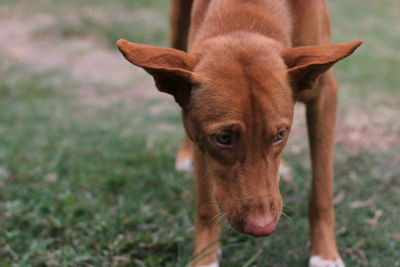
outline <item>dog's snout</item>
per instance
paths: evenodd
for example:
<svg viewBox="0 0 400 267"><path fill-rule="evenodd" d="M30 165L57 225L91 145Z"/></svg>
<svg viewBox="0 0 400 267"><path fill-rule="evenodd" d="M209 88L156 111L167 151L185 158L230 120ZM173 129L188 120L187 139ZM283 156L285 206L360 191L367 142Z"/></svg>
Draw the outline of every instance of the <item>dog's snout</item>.
<svg viewBox="0 0 400 267"><path fill-rule="evenodd" d="M247 219L244 223L243 229L246 234L249 234L254 236L257 237L270 235L271 233L275 231L276 225L275 221L271 218L267 217L260 217L262 218L251 219Z"/></svg>

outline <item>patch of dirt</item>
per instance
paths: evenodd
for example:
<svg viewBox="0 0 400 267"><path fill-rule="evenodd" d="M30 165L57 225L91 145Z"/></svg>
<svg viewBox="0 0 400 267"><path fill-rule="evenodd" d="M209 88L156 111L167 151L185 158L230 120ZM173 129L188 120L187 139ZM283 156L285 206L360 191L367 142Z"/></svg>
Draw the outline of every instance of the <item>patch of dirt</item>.
<svg viewBox="0 0 400 267"><path fill-rule="evenodd" d="M0 20L1 29L0 34L0 53L4 55L10 63L28 67L39 73L51 70L59 70L66 73L78 86L75 90L79 93L81 101L88 104L105 104L116 101L130 99L134 101L142 101L148 99L165 99L169 96L160 93L155 89L152 79L141 69L133 66L124 59L117 49L111 50L103 43L90 36L78 38L59 38L53 35L46 35L40 31L55 22L55 16L48 14L35 14L25 19L13 17L9 14Z"/></svg>
<svg viewBox="0 0 400 267"><path fill-rule="evenodd" d="M372 115L366 111L356 107L346 109L338 114L336 132L336 144L351 152L366 151L383 151L392 147L400 145L400 125L398 119L400 115L398 111L384 107L377 107ZM308 140L306 127L305 106L301 104L296 106L295 111L295 116L292 128L290 146L291 151L295 153L300 151L306 147L308 143L304 140Z"/></svg>
<svg viewBox="0 0 400 267"><path fill-rule="evenodd" d="M381 106L376 108L372 114L354 107L350 110L346 110L345 114L339 116L337 128L337 143L349 150L356 151L364 150L377 151L381 151L396 146L400 146L400 124L398 123L399 111Z"/></svg>

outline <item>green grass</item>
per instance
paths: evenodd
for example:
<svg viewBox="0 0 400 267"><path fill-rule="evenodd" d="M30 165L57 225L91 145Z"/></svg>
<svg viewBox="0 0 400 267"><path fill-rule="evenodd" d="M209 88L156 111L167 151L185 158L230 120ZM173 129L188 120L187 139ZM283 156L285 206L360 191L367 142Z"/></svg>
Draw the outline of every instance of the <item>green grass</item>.
<svg viewBox="0 0 400 267"><path fill-rule="evenodd" d="M174 158L182 133L179 111L172 106L157 114L151 111L163 104L157 99L133 102L125 98L102 105L84 103L78 91L70 89L80 86L81 81L72 78L65 70L41 71L16 61L0 69L0 266L184 266L189 261L193 245L194 185L192 175L173 171ZM337 147L335 171L336 175L335 193L344 197L337 207L337 237L341 254L348 266L400 266L400 221L398 217L400 197L400 145L376 149L349 150L343 143ZM336 75L341 82L341 116L351 115L354 107L369 115L387 108L398 115L399 95L399 56L396 40L386 26L393 22L399 8L396 1L385 0L385 5L380 5L368 0L362 5L366 10L357 12L357 3L342 1L330 2L335 39L339 42L361 38L366 41L362 49L351 58L337 66ZM294 149L295 143L289 143L284 156L295 174L292 181L282 181L281 188L286 204L285 212L291 219L283 218L276 233L266 239L256 239L232 232L225 225L222 237L223 266L306 266L308 255L307 197L309 193L310 165L305 142L299 149ZM122 18L109 11L103 19L85 14L84 9L95 1L71 1L67 3L44 1L38 2L52 14L69 14L73 8L77 8L78 22L57 16L54 26L41 28L34 34L42 33L63 40L78 38L96 38L107 48L117 37L157 44L166 44L167 1L121 1L113 3L103 1L95 7L94 12L109 10L122 12ZM25 7L20 14L35 15L38 10L31 10L29 1L1 2L16 7ZM389 128L398 127L399 122L385 120L383 112L380 123ZM139 30L134 21L139 18L126 16L130 12L144 16ZM141 27L145 24L152 29L148 35Z"/></svg>
<svg viewBox="0 0 400 267"><path fill-rule="evenodd" d="M173 153L177 147L169 145L171 139L177 141L172 133L160 135L147 135L158 121L172 120L178 122L178 113L157 118L139 112L145 107L138 106L134 117L131 111L127 113L116 106L93 110L76 104L72 96L64 93L53 85L41 82L50 78L47 73L28 77L22 81L2 84L1 89L3 111L0 116L1 126L0 148L2 148L0 162L3 174L1 178L2 188L0 211L2 215L0 241L3 247L7 243L18 256L17 261L21 264L42 264L53 261L71 264L88 262L94 264L118 262L119 255L131 258L141 258L141 250L151 253L161 253L165 250L175 250L175 244L170 240L181 240L187 230L183 228L173 233L167 228L160 228L159 225L179 226L185 223L189 230L190 219L175 206L168 206L171 201L187 203L182 193L191 186L191 180L173 172ZM2 251L1 259L12 263L12 254ZM164 258L144 260L155 267ZM188 202L185 211L191 210ZM175 218L168 215L172 213L177 214ZM148 232L157 232L153 237ZM154 241L158 245L150 245Z"/></svg>
<svg viewBox="0 0 400 267"><path fill-rule="evenodd" d="M350 87L346 93L354 99L358 98L364 101L368 100L372 104L378 104L384 101L391 103L394 106L398 106L400 94L399 86L400 82L400 78L397 73L400 68L400 55L397 50L396 38L400 33L397 16L400 11L400 6L396 0L386 0L379 2L369 1L362 5L358 2L354 1L330 1L329 4L331 8L331 19L334 26L333 31L334 40L337 42L346 42L357 39L363 39L364 43L351 58L339 64L340 68L337 71L346 87Z"/></svg>

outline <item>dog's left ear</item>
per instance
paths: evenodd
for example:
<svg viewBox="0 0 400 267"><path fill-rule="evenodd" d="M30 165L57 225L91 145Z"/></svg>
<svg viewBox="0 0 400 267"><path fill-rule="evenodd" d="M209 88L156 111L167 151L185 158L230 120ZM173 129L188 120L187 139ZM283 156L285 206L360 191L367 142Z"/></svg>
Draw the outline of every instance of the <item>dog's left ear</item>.
<svg viewBox="0 0 400 267"><path fill-rule="evenodd" d="M334 63L350 55L364 42L359 40L340 44L313 46L304 46L285 49L280 53L288 69L289 77L293 87L300 91L314 88L320 75L327 71Z"/></svg>
<svg viewBox="0 0 400 267"><path fill-rule="evenodd" d="M182 108L186 107L189 101L191 91L193 83L193 75L192 71L197 61L195 57L182 51L176 49L153 46L134 43L124 40L120 40L116 43L119 49L126 59L135 65L141 67L152 76L159 91L173 95L176 101Z"/></svg>

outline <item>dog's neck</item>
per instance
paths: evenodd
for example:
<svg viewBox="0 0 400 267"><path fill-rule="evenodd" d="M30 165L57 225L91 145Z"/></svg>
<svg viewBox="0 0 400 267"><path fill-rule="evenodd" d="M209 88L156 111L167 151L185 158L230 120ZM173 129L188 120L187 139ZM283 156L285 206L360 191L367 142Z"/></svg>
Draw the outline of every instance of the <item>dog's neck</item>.
<svg viewBox="0 0 400 267"><path fill-rule="evenodd" d="M234 41L244 41L239 39L248 36L258 37L262 39L271 39L278 43L283 47L291 47L291 22L289 9L285 1L277 1L255 0L250 1L236 0L220 0L211 2L205 10L196 11L204 14L196 14L195 8L193 15L197 21L202 20L198 25L192 25L189 48L190 51L194 52L204 46L205 43L210 43L211 39L215 40L220 38L229 39ZM251 38L252 41L258 38Z"/></svg>

